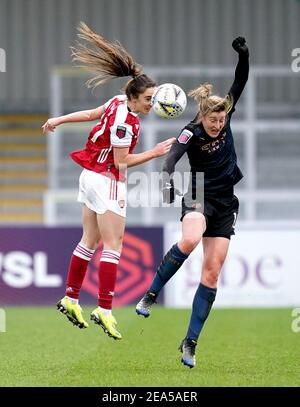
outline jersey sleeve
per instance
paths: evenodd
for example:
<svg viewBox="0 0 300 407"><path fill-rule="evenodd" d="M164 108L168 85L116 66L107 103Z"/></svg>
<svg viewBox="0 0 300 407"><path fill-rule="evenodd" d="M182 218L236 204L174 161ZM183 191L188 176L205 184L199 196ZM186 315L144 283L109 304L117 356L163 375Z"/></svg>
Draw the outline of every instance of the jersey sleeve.
<svg viewBox="0 0 300 407"><path fill-rule="evenodd" d="M177 163L188 149L190 145L193 135L192 129L184 128L180 133L176 141L172 146L170 151L167 156L163 164L164 179L172 176L173 172L174 172L176 163Z"/></svg>
<svg viewBox="0 0 300 407"><path fill-rule="evenodd" d="M104 104L105 109L107 109L112 102L117 99L119 100L123 100L126 99L125 95L117 95L111 98L107 101Z"/></svg>
<svg viewBox="0 0 300 407"><path fill-rule="evenodd" d="M115 123L111 128L110 138L111 144L113 147L122 148L130 147L132 142L133 132L132 126L126 123Z"/></svg>
<svg viewBox="0 0 300 407"><path fill-rule="evenodd" d="M234 81L228 93L229 95L232 99L233 104L232 109L230 112L231 115L234 112L235 108L235 106L240 97L247 82L249 73L249 57L246 55L239 55L239 59L236 68Z"/></svg>
<svg viewBox="0 0 300 407"><path fill-rule="evenodd" d="M114 97L110 99L105 102L103 106L104 106L105 109L107 109L112 102L115 98L116 97Z"/></svg>

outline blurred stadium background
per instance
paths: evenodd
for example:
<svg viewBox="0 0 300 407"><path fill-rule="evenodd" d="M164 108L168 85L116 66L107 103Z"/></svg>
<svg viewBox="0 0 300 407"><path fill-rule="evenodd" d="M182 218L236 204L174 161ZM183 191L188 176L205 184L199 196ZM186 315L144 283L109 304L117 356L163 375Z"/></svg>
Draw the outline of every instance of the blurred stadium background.
<svg viewBox="0 0 300 407"><path fill-rule="evenodd" d="M0 305L50 305L61 297L70 254L80 237L81 209L76 199L79 169L69 158L68 153L84 146L91 124L65 125L49 136L42 135L41 126L48 117L98 106L120 90L126 81L116 80L91 92L83 85L89 76L71 66L70 47L76 41L76 27L81 20L110 40L119 40L144 67L145 71L159 82L174 82L188 91L202 82L212 82L217 93L226 94L232 81L237 57L231 46L232 40L239 35L246 37L250 50L251 71L248 84L238 105L233 121L236 148L244 179L237 187L236 194L240 199L240 211L237 229L221 280L216 307L294 307L300 304L299 291L300 185L300 73L292 70L293 50L300 47L300 0L4 0L0 0L0 43L2 62L5 54L5 68L0 71ZM134 304L148 284L163 254L180 233L180 207L154 208L147 204L147 193L136 196L136 185L133 178L128 191L132 201L138 196L146 204L139 207L129 206L123 256L120 266L116 305ZM172 307L190 307L192 297L198 283L202 254L199 247L169 286L160 301ZM175 121L164 121L151 114L142 120L142 132L137 152L150 148L163 139L177 135L184 124L193 118L196 108L191 99L183 116ZM97 256L95 258L84 287L82 301L95 302ZM159 171L163 161L159 159L137 168L149 182L153 171ZM182 159L177 166L178 171L187 171L186 160ZM158 188L152 185L151 196L159 196ZM286 330L293 319L288 313Z"/></svg>

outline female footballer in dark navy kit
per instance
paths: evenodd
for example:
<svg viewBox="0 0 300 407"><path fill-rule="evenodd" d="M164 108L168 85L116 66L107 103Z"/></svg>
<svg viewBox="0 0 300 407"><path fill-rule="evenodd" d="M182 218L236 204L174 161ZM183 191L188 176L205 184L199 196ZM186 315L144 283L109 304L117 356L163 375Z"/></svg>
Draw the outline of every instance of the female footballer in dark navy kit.
<svg viewBox="0 0 300 407"><path fill-rule="evenodd" d="M164 202L173 202L176 192L172 178L176 164L183 155L187 153L190 165L191 179L188 191L182 199L182 236L179 242L173 245L164 258L157 271L150 287L136 307L137 314L146 317L150 315L151 308L164 285L177 271L202 239L204 256L200 283L193 299L192 312L187 333L179 348L182 353L181 362L191 368L195 366L195 350L198 338L215 299L219 274L227 254L231 236L234 232L234 227L238 211L239 202L234 193L234 186L243 176L238 166L230 124L232 115L235 110L235 106L247 82L249 70L249 51L244 38L238 37L232 42L232 47L238 54L238 63L236 68L234 81L225 99L212 94L212 85L206 83L188 94L198 102L199 110L196 118L184 128L169 152L163 167L164 174L163 197ZM196 175L200 173L204 173L204 205L203 209L203 195Z"/></svg>

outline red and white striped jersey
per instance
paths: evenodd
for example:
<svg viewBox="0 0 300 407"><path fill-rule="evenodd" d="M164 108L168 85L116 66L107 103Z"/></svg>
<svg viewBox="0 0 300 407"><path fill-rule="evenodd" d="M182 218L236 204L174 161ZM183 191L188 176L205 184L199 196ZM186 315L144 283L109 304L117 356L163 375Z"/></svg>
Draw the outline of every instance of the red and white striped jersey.
<svg viewBox="0 0 300 407"><path fill-rule="evenodd" d="M122 179L123 177L114 165L113 152L113 148L123 148L128 147L131 155L138 141L140 128L140 121L138 115L130 111L127 106L127 97L124 95L118 95L106 102L105 107L105 111L101 118L101 121L94 127L90 133L84 150L73 151L70 155L75 162L87 169L105 175L109 177L113 176L116 180Z"/></svg>

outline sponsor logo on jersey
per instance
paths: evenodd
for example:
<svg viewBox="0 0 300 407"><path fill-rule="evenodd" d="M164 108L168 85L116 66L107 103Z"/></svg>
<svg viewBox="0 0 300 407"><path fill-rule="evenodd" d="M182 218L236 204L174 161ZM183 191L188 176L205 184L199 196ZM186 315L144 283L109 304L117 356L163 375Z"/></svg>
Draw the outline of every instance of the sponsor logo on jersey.
<svg viewBox="0 0 300 407"><path fill-rule="evenodd" d="M187 144L189 140L190 140L193 135L194 134L190 131L185 129L186 130L183 130L178 138L178 142L182 144Z"/></svg>
<svg viewBox="0 0 300 407"><path fill-rule="evenodd" d="M202 146L201 148L203 151L207 151L208 153L212 153L220 149L220 147L224 146L226 142L226 132L217 137L219 138L215 140Z"/></svg>

